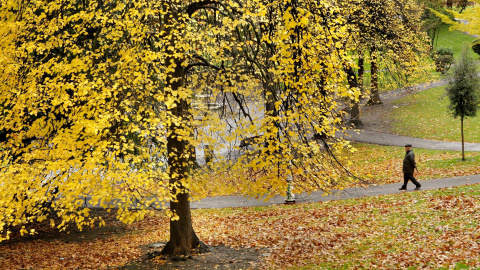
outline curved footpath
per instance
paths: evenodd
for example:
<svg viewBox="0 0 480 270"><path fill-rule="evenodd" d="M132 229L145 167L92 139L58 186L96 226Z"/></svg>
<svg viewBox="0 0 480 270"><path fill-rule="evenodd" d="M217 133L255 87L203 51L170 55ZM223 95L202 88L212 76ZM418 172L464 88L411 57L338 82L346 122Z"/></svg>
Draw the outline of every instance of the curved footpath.
<svg viewBox="0 0 480 270"><path fill-rule="evenodd" d="M407 143L412 144L414 148L419 148L439 150L448 150L461 151L461 142L452 142L436 141L409 137L368 130L348 130L344 133L337 133L337 137L343 137L349 140L360 142L383 145L403 147ZM334 191L333 194L325 196L323 192L314 192L310 194L295 194L297 203L310 202L319 202L324 201L355 198L398 193L403 180L399 175L399 182L395 184L390 184L375 186L370 186L366 188L351 188L340 191ZM285 204L285 196L278 195L267 201L251 198L246 198L242 196L208 197L196 202L191 202L191 209L210 208L243 207L268 206L275 204ZM471 184L476 184L480 183L480 175L467 176L427 180L421 181L422 186L422 190L435 189ZM437 82L421 84L413 88L405 88L391 91L380 96L383 102L388 102L406 95L412 94L420 91L447 84L448 80L442 80ZM465 151L480 151L480 144L476 143L465 143ZM413 192L414 185L410 184L407 188Z"/></svg>
<svg viewBox="0 0 480 270"><path fill-rule="evenodd" d="M324 196L324 192L314 192L310 194L295 194L296 203L321 202L333 200L339 200L364 197L400 193L399 189L402 184L399 177L399 183L374 186L370 186L366 188L351 188L336 192L330 195ZM208 197L198 202L191 202L191 209L216 208L239 207L247 207L266 206L285 203L285 196L278 195L273 198L265 202L263 200L259 200L252 198L246 198L242 196ZM480 183L480 175L469 176L427 180L421 181L422 186L421 190L436 189L471 184L476 184ZM413 191L414 185L410 183L407 187L409 191Z"/></svg>
<svg viewBox="0 0 480 270"><path fill-rule="evenodd" d="M448 150L461 151L462 147L461 142L454 142L438 141L416 138L384 133L375 131L365 130L347 130L345 134L340 133L336 136L344 136L345 139L354 141L381 145L396 146L402 147L407 144L412 144L414 148L418 148L438 150ZM465 151L480 151L480 143L464 143Z"/></svg>
<svg viewBox="0 0 480 270"><path fill-rule="evenodd" d="M461 143L457 142L450 142L436 141L402 136L366 130L348 130L345 135L340 133L339 136L343 136L347 139L359 142L402 147L408 143L412 144L414 148L418 148L461 151ZM364 188L359 187L346 189L342 191L334 191L333 194L325 196L323 192L314 192L310 194L295 194L297 203L310 202L316 202L372 196L398 193L403 180L399 174L399 182L394 184L371 186ZM285 203L285 196L278 195L267 201L260 200L253 198L246 198L242 196L209 197L197 202L192 202L190 207L195 209L206 208L245 207L265 206ZM480 175L426 180L421 181L422 186L422 190L436 189L471 184L475 184L480 183ZM480 144L465 143L465 151L480 151ZM414 185L410 183L408 189L413 191Z"/></svg>

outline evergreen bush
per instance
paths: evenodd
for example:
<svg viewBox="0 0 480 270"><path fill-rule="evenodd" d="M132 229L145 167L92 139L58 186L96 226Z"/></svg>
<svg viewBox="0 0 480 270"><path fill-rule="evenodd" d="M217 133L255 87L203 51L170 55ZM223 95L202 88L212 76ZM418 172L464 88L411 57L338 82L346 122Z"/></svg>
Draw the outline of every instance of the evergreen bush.
<svg viewBox="0 0 480 270"><path fill-rule="evenodd" d="M474 40L472 44L473 44L472 47L472 49L476 54L480 55L480 38L475 40Z"/></svg>
<svg viewBox="0 0 480 270"><path fill-rule="evenodd" d="M436 71L440 72L444 74L449 70L453 63L454 62L453 51L451 48L447 48L441 47L435 51L435 55L434 59L435 61Z"/></svg>

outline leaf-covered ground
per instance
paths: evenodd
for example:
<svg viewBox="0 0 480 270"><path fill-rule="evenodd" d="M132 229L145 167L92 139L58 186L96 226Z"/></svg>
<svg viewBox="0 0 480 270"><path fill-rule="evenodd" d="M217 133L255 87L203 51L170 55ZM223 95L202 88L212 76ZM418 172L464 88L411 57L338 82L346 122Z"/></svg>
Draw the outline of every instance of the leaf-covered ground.
<svg viewBox="0 0 480 270"><path fill-rule="evenodd" d="M262 208L239 208L194 210L194 226L201 239L211 246L224 245L237 248L269 249L260 269L355 269L417 269L460 268L464 266L480 267L480 228L477 223L480 218L480 185L471 185L463 187L404 193L385 196L320 203L275 206ZM0 244L0 269L113 269L136 260L150 250L145 245L168 240L168 219L157 214L132 225L121 225L107 217L108 227L80 233L60 234L47 231L34 238L14 240ZM158 267L167 262L160 260L149 262ZM40 225L37 230L42 231Z"/></svg>

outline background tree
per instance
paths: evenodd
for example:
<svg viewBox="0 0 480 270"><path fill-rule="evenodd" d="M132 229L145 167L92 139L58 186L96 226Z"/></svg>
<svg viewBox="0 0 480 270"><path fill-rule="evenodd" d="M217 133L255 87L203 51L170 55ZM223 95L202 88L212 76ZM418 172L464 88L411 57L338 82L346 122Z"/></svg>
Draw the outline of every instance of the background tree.
<svg viewBox="0 0 480 270"><path fill-rule="evenodd" d="M423 8L422 21L422 29L427 32L430 39L430 43L432 47L435 47L435 42L440 31L441 26L446 25L442 21L436 14L431 11L431 9L443 14L453 19L453 15L446 10L445 5L445 1L441 0L420 0L419 3Z"/></svg>
<svg viewBox="0 0 480 270"><path fill-rule="evenodd" d="M472 44L472 49L476 54L480 56L480 39L477 39L473 41Z"/></svg>
<svg viewBox="0 0 480 270"><path fill-rule="evenodd" d="M351 76L350 84L363 87L363 82L367 81L364 75L365 66L370 66L370 89L362 94L369 97L368 104L375 104L381 103L379 92L379 84L388 89L398 88L410 85L418 78L427 76L424 59L428 57L429 50L428 39L421 29L421 9L415 1L405 0L380 1L374 0L368 1L340 1L341 6L348 12L347 17L350 34L348 44L355 48L358 66L357 71L357 76ZM351 122L355 123L360 121L359 104L352 104ZM346 66L346 72L352 74L356 73L347 70L351 67Z"/></svg>
<svg viewBox="0 0 480 270"><path fill-rule="evenodd" d="M477 67L475 61L467 54L467 48L464 48L461 55L454 68L454 73L453 78L446 87L447 95L450 101L448 108L451 113L455 118L460 117L461 125L462 149L462 160L465 160L464 149L464 119L467 117L475 117L480 104L480 79L477 74Z"/></svg>
<svg viewBox="0 0 480 270"><path fill-rule="evenodd" d="M451 31L456 30L468 33L472 35L480 35L480 0L471 0L470 2L474 4L467 8L461 13L450 9L449 8L448 12L452 13L454 18L459 19L464 21L458 21L454 20L450 17L432 9L430 10L434 13L445 23L451 25L450 29Z"/></svg>

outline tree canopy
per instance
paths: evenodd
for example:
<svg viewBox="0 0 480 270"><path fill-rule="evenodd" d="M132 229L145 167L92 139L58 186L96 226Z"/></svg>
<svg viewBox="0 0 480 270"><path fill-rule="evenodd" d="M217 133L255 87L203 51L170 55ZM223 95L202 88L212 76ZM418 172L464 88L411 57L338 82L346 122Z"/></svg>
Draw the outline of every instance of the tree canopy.
<svg viewBox="0 0 480 270"><path fill-rule="evenodd" d="M345 46L347 39L345 11L328 1L168 1L154 2L141 0L121 1L11 1L1 6L0 106L2 115L0 129L4 137L1 142L0 231L7 240L10 228L49 218L52 212L63 220L51 225L62 229L73 221L79 228L92 225L97 221L89 219L89 209L82 207L86 201L91 205L119 208L118 219L128 223L143 217L149 208L162 209L167 201L173 229L178 219L189 220L188 203L190 194L198 198L206 195L204 186L215 177L234 179L227 188L235 187L250 196L273 195L286 191L286 175L293 175L300 190L327 190L343 187L349 177L334 154L347 145L341 140L326 141L333 137L340 121L338 97L357 99L359 95L356 89L349 88L342 67L353 63ZM219 153L210 166L196 167L194 155L206 143ZM227 153L239 150L239 142L246 137L254 137L257 146L235 158ZM222 106L218 114L201 104L204 95L214 97ZM190 248L174 244L172 253L183 254ZM274 83L279 91L265 92L262 84ZM267 111L263 105L270 95L276 97Z"/></svg>
<svg viewBox="0 0 480 270"><path fill-rule="evenodd" d="M480 0L469 0L469 2L473 2L474 4L470 6L461 12L457 12L453 10L447 10L453 15L455 19L459 19L463 21L452 20L450 17L434 10L432 10L437 16L441 18L443 22L451 25L450 30L456 30L468 33L472 35L480 35Z"/></svg>

